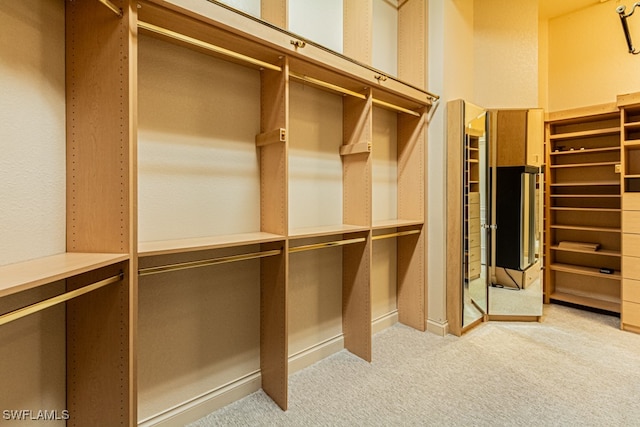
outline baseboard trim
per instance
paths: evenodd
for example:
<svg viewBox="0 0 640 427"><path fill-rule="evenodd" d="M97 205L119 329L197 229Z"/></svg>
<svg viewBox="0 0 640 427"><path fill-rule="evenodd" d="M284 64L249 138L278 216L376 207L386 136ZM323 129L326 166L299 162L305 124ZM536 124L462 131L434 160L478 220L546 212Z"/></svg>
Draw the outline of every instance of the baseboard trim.
<svg viewBox="0 0 640 427"><path fill-rule="evenodd" d="M166 410L160 413L144 419L138 422L138 427L168 427L178 425L184 425L195 421L233 402L261 389L261 378L260 371L254 371L242 377ZM344 334L339 334L289 356L288 361L289 374L299 371L344 349ZM395 310L372 320L372 335L398 323L398 314Z"/></svg>
<svg viewBox="0 0 640 427"><path fill-rule="evenodd" d="M444 323L440 323L432 320L427 320L427 331L443 337L447 335L449 333L448 328L448 323L446 320Z"/></svg>
<svg viewBox="0 0 640 427"><path fill-rule="evenodd" d="M225 384L215 389L211 390L166 410L160 413L147 418L138 422L138 427L148 427L155 426L166 427L178 425L184 425L195 421L233 402L261 389L261 375L259 370L250 373L238 379Z"/></svg>

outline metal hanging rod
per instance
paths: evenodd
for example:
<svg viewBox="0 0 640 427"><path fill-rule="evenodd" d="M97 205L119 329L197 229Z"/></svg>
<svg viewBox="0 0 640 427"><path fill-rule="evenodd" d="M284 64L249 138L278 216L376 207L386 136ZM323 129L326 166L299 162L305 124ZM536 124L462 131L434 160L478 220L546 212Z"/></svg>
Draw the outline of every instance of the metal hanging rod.
<svg viewBox="0 0 640 427"><path fill-rule="evenodd" d="M393 233L388 234L378 235L372 237L372 240L380 240L389 238L405 236L409 235L418 234L422 231L419 230L407 230L409 231L404 231Z"/></svg>
<svg viewBox="0 0 640 427"><path fill-rule="evenodd" d="M366 99L365 95L327 82L304 75L289 71L289 75L296 79L314 84L347 95L353 96L360 99Z"/></svg>
<svg viewBox="0 0 640 427"><path fill-rule="evenodd" d="M217 53L236 59L264 68L276 71L282 71L281 67L244 55L234 51L211 44L161 27L141 21L138 21L138 27L161 35L199 47Z"/></svg>
<svg viewBox="0 0 640 427"><path fill-rule="evenodd" d="M122 18L123 14L122 10L115 5L109 0L97 0L104 5L116 14L118 16Z"/></svg>
<svg viewBox="0 0 640 427"><path fill-rule="evenodd" d="M340 246L357 243L361 243L366 241L366 238L355 238L336 241L326 242L314 244L305 245L294 247L289 248L289 253L299 252L324 248Z"/></svg>
<svg viewBox="0 0 640 427"><path fill-rule="evenodd" d="M174 271L201 267L226 263L238 261L255 259L282 254L282 249L277 249L273 250L244 254L227 256L223 257L202 260L180 263L170 264L161 266L142 268L138 270L139 277L150 275Z"/></svg>
<svg viewBox="0 0 640 427"><path fill-rule="evenodd" d="M0 325L2 325L40 311L50 307L88 293L103 287L123 280L124 276L121 272L120 274L111 277L94 283L75 290L70 291L62 294L25 307L2 315L0 317Z"/></svg>
<svg viewBox="0 0 640 427"><path fill-rule="evenodd" d="M311 83L343 94L353 96L360 99L366 99L366 96L362 94L324 81L290 71L289 74L293 78ZM383 101L373 98L372 102L377 105L385 107L419 117L420 117L420 113Z"/></svg>
<svg viewBox="0 0 640 427"><path fill-rule="evenodd" d="M379 100L374 98L373 100L373 104L380 106L389 108L397 111L406 113L420 118L421 114L412 110L407 109L403 107L398 106L394 104Z"/></svg>
<svg viewBox="0 0 640 427"><path fill-rule="evenodd" d="M621 5L616 8L616 13L618 13L620 18L628 48L628 52L635 55L640 53L640 50L636 50L633 46L630 33L627 22L627 18L631 17L635 11L636 7L640 6L640 2L633 3L633 5L630 13L626 14L624 13L626 8L624 5Z"/></svg>

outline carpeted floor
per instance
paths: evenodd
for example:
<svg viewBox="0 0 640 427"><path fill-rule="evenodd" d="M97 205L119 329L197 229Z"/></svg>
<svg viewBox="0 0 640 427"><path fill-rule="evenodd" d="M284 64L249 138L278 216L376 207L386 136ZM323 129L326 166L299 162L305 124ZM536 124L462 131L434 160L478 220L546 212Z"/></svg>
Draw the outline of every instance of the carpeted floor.
<svg viewBox="0 0 640 427"><path fill-rule="evenodd" d="M461 338L421 333L401 325L396 325L373 336L373 362L369 364L344 351L292 375L289 380L289 410L283 413L261 390L190 425L194 427L217 426L621 426L640 426L640 335L619 331L619 319L556 305L546 306L542 323L491 322L478 327Z"/></svg>

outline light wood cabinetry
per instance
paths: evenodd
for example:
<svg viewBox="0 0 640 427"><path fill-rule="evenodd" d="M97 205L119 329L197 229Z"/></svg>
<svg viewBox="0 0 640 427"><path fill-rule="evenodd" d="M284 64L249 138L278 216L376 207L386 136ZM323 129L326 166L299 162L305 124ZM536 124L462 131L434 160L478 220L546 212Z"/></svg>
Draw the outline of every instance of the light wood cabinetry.
<svg viewBox="0 0 640 427"><path fill-rule="evenodd" d="M346 349L369 362L372 357L371 275L373 247L382 240L395 241L398 320L424 332L426 325L425 131L427 113L435 97L421 88L413 64L426 65L426 59L403 56L401 68L412 83L408 84L217 3L202 1L113 1L121 16L98 1L66 1L67 175L67 253L0 267L0 296L4 298L58 281L66 283L66 393L71 425L150 425L180 418L181 404L196 407L209 398L227 402L261 386L280 408L287 409L291 315L291 271L306 268L302 253L310 251L335 251L341 335ZM379 188L390 184L373 179L372 153L385 150L396 167L391 182L396 209L386 216L373 213ZM373 133L378 108L392 124L394 148L387 151ZM330 178L321 164L314 175L303 152L311 152L335 167ZM422 26L423 13L413 18L402 11L403 26ZM203 341L202 348L180 347L186 336ZM219 364L206 365L212 347L221 354ZM266 9L270 20L281 21L281 8ZM198 356L176 359L168 347ZM13 320L18 311L0 315L2 324ZM252 100L237 102L236 86ZM237 310L239 297L248 302L245 311ZM204 229L193 226L204 217L209 219ZM207 315L195 317L195 307Z"/></svg>
<svg viewBox="0 0 640 427"><path fill-rule="evenodd" d="M546 156L547 172L546 176L545 225L546 245L545 252L545 302L556 300L613 312L620 312L621 301L620 297L621 277L621 203L620 176L616 169L620 163L620 122L618 109L613 103L589 108L549 113L546 124Z"/></svg>
<svg viewBox="0 0 640 427"><path fill-rule="evenodd" d="M618 105L620 109L622 134L622 160L621 164L622 180L622 297L621 328L638 333L640 329L640 267L640 205L640 94L622 95L618 97Z"/></svg>
<svg viewBox="0 0 640 427"><path fill-rule="evenodd" d="M497 166L521 166L526 165L540 167L544 161L543 141L544 125L544 113L542 109L526 109L522 110L496 110L497 160Z"/></svg>

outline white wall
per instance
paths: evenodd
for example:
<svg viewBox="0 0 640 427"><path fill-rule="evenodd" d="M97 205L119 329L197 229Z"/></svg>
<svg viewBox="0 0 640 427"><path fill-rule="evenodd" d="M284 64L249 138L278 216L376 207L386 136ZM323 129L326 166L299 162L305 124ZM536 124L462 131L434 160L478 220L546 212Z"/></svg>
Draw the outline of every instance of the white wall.
<svg viewBox="0 0 640 427"><path fill-rule="evenodd" d="M292 32L326 47L337 52L343 52L343 0L325 0L321 1L313 0L289 0L288 6L288 29Z"/></svg>

